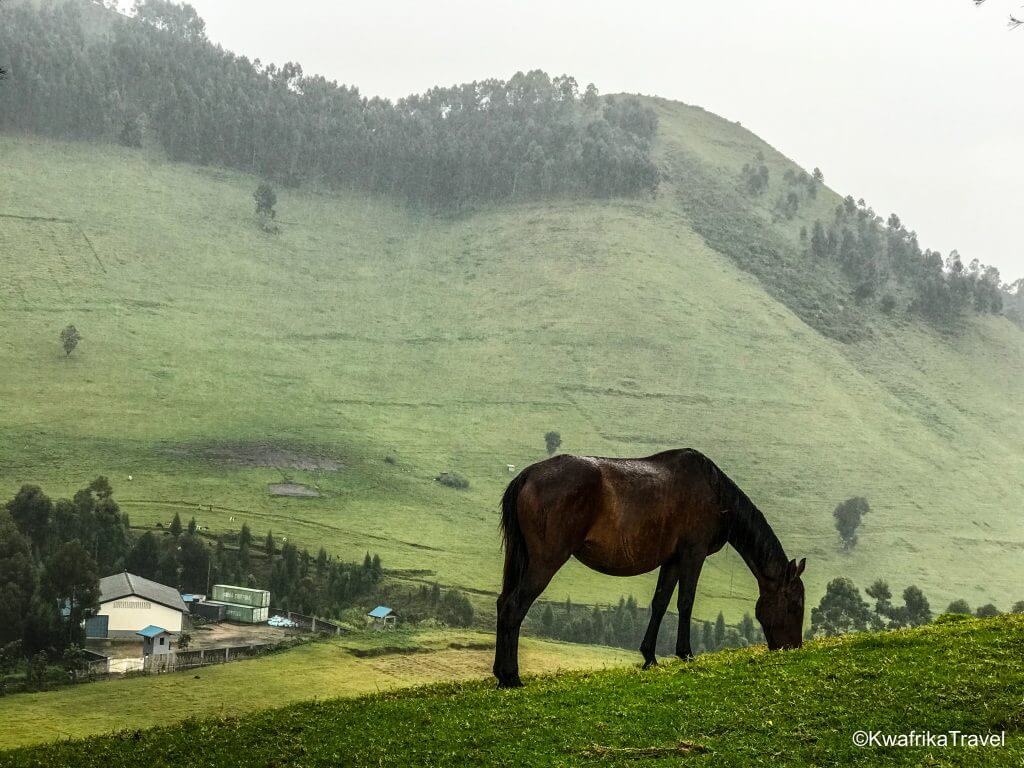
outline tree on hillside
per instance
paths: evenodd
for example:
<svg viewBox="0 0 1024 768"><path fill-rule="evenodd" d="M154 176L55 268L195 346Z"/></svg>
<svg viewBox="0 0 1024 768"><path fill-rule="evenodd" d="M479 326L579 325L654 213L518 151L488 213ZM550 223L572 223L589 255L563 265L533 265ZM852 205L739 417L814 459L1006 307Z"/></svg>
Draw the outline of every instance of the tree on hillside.
<svg viewBox="0 0 1024 768"><path fill-rule="evenodd" d="M811 253L815 258L822 259L828 255L828 239L826 235L825 230L821 222L816 220L813 226L810 241L810 249Z"/></svg>
<svg viewBox="0 0 1024 768"><path fill-rule="evenodd" d="M811 609L811 627L808 632L808 636L833 636L849 632L866 630L872 619L870 608L861 596L860 592L850 579L843 577L834 579L827 585L825 594L817 607Z"/></svg>
<svg viewBox="0 0 1024 768"><path fill-rule="evenodd" d="M151 531L146 531L136 539L125 560L125 570L151 580L158 580L159 565L161 552L158 540Z"/></svg>
<svg viewBox="0 0 1024 768"><path fill-rule="evenodd" d="M268 530L264 544L264 549L268 557L272 558L276 551L276 544L271 530Z"/></svg>
<svg viewBox="0 0 1024 768"><path fill-rule="evenodd" d="M207 591L210 568L210 555L208 547L197 537L186 533L179 540L178 558L180 566L180 588L187 592L203 593Z"/></svg>
<svg viewBox="0 0 1024 768"><path fill-rule="evenodd" d="M990 618L1001 615L1001 611L993 604L989 603L982 606L976 609L975 614L978 618Z"/></svg>
<svg viewBox="0 0 1024 768"><path fill-rule="evenodd" d="M741 173L741 179L747 192L752 195L760 195L768 188L769 182L769 170L765 163L765 158L762 152L758 151L753 163L748 163L743 166Z"/></svg>
<svg viewBox="0 0 1024 768"><path fill-rule="evenodd" d="M189 42L202 42L206 41L205 21L199 16L194 7L186 3L179 4L169 0L136 0L133 9L133 15L143 23Z"/></svg>
<svg viewBox="0 0 1024 768"><path fill-rule="evenodd" d="M24 620L35 586L35 576L30 539L22 534L7 511L0 509L0 646L19 640L22 636Z"/></svg>
<svg viewBox="0 0 1024 768"><path fill-rule="evenodd" d="M876 615L872 620L872 628L877 629L882 629L885 625L884 619L888 619L891 623L895 618L895 611L891 601L892 595L889 585L883 580L878 579L865 589L865 593L876 601L874 609Z"/></svg>
<svg viewBox="0 0 1024 768"><path fill-rule="evenodd" d="M857 532L863 517L871 510L865 497L853 497L841 503L836 507L833 513L836 528L842 541L844 550L851 550L857 544Z"/></svg>
<svg viewBox="0 0 1024 768"><path fill-rule="evenodd" d="M546 604L541 617L541 625L545 635L550 636L554 629L555 623L554 614L550 604Z"/></svg>
<svg viewBox="0 0 1024 768"><path fill-rule="evenodd" d="M60 340L66 356L70 355L72 351L76 348L82 337L81 336L74 325L67 325L60 333Z"/></svg>
<svg viewBox="0 0 1024 768"><path fill-rule="evenodd" d="M181 535L183 528L179 513L176 512L169 527L169 531L176 539Z"/></svg>
<svg viewBox="0 0 1024 768"><path fill-rule="evenodd" d="M544 436L546 448L549 455L553 455L561 447L561 437L559 432L555 431L549 431Z"/></svg>
<svg viewBox="0 0 1024 768"><path fill-rule="evenodd" d="M272 223L276 216L276 212L275 208L277 200L276 193L271 185L267 182L261 182L258 186L253 196L255 200L255 211L258 223L263 231L275 231L277 226Z"/></svg>
<svg viewBox="0 0 1024 768"><path fill-rule="evenodd" d="M713 639L715 649L720 649L725 647L726 639L726 625L723 613L720 611L716 619L714 626L714 632Z"/></svg>
<svg viewBox="0 0 1024 768"><path fill-rule="evenodd" d="M972 610L966 600L962 599L956 599L948 605L945 612L948 614L955 614L972 615Z"/></svg>
<svg viewBox="0 0 1024 768"><path fill-rule="evenodd" d="M1010 610L1010 614L1024 614L1024 601L1019 601L1014 603Z"/></svg>
<svg viewBox="0 0 1024 768"><path fill-rule="evenodd" d="M50 498L36 485L23 485L13 499L7 503L6 508L14 523L23 535L27 537L38 553L45 547L54 508Z"/></svg>
<svg viewBox="0 0 1024 768"><path fill-rule="evenodd" d="M99 589L99 578L96 564L91 555L77 540L61 544L46 561L40 579L40 593L43 598L61 606L66 613L63 619L64 633L64 647L71 644L83 644L84 638L81 625L87 611L98 607Z"/></svg>
<svg viewBox="0 0 1024 768"><path fill-rule="evenodd" d="M900 617L903 623L907 626L915 627L930 623L933 617L928 600L918 586L910 585L903 592L904 605L900 610Z"/></svg>

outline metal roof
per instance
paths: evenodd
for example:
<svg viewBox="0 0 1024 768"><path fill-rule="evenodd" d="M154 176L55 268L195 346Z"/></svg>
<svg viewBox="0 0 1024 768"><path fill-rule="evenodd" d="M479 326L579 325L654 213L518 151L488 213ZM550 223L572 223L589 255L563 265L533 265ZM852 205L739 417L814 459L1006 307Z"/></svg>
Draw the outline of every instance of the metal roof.
<svg viewBox="0 0 1024 768"><path fill-rule="evenodd" d="M378 606L368 613L367 615L374 618L383 618L388 616L392 614L393 612L391 608L384 606Z"/></svg>
<svg viewBox="0 0 1024 768"><path fill-rule="evenodd" d="M153 638L163 634L171 634L169 631L161 627L154 625L149 625L135 634L148 638Z"/></svg>
<svg viewBox="0 0 1024 768"><path fill-rule="evenodd" d="M101 578L99 582L100 594L99 603L104 603L134 595L170 608L184 612L188 609L177 589L125 572Z"/></svg>

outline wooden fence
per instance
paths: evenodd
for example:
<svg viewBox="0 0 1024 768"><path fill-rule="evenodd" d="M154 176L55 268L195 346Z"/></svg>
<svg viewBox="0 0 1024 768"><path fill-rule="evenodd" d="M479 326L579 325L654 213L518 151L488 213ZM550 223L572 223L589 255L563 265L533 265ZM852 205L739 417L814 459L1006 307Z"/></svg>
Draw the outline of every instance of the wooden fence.
<svg viewBox="0 0 1024 768"><path fill-rule="evenodd" d="M269 642L267 643L256 643L239 646L229 646L194 650L174 651L164 654L155 654L143 657L142 671L150 674L183 670L223 663L260 656L289 643Z"/></svg>

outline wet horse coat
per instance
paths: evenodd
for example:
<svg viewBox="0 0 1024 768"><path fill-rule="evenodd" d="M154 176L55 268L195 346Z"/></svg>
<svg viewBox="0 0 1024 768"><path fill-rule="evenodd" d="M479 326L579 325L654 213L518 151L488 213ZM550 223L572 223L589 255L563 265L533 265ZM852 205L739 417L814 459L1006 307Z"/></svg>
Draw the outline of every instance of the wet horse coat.
<svg viewBox="0 0 1024 768"><path fill-rule="evenodd" d="M558 571L572 556L598 572L627 577L661 568L653 601L651 621L641 647L646 666L655 663L654 650L660 623L678 581L679 634L675 653L684 658L691 656L689 626L697 582L705 558L732 543L757 578L761 595L756 610L771 648L800 646L803 614L802 564L788 560L777 537L753 503L712 461L699 452L687 449L666 452L640 459L559 456L527 467L507 488L502 501L502 528L505 546L504 583L498 602L498 624L494 672L501 686L518 686L518 631L528 609Z"/></svg>

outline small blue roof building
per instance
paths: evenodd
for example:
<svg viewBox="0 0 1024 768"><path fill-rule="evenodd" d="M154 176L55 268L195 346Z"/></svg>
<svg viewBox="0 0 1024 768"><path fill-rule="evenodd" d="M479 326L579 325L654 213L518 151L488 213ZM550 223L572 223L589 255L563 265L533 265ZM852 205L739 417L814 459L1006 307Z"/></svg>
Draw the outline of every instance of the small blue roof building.
<svg viewBox="0 0 1024 768"><path fill-rule="evenodd" d="M374 629L393 629L397 623L397 617L391 608L384 606L377 606L366 615L372 620Z"/></svg>
<svg viewBox="0 0 1024 768"><path fill-rule="evenodd" d="M164 654L171 652L171 640L174 634L163 628L155 625L150 625L135 633L143 638L143 656Z"/></svg>

